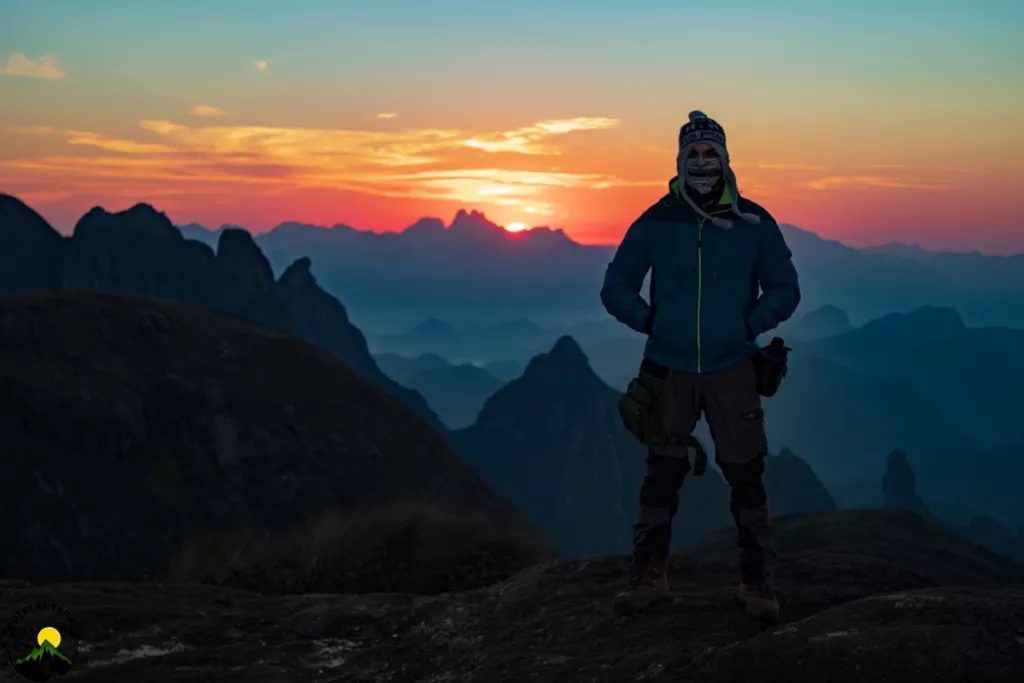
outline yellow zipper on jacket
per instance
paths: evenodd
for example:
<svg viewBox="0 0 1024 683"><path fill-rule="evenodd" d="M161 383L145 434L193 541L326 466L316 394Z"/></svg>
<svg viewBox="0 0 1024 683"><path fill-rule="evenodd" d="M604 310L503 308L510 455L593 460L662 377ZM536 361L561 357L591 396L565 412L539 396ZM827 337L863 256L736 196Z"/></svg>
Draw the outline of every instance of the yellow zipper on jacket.
<svg viewBox="0 0 1024 683"><path fill-rule="evenodd" d="M697 360L696 369L699 374L701 371L701 317L703 278L702 265L702 229L705 219L700 217L697 224L698 230L697 252L698 258L698 269L697 273L698 277L697 308L696 331L697 355Z"/></svg>

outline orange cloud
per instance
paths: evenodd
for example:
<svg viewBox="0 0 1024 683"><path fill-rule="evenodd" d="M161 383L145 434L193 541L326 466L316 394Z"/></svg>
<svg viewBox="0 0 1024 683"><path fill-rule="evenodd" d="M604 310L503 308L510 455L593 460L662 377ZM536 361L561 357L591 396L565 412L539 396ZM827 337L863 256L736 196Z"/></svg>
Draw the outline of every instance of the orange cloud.
<svg viewBox="0 0 1024 683"><path fill-rule="evenodd" d="M11 54L7 61L3 73L10 75L16 75L51 80L62 80L68 77L59 65L55 56L51 55L44 55L33 61L22 53Z"/></svg>
<svg viewBox="0 0 1024 683"><path fill-rule="evenodd" d="M269 64L269 60L257 60L252 63L259 72L263 72L267 71Z"/></svg>
<svg viewBox="0 0 1024 683"><path fill-rule="evenodd" d="M909 181L896 178L880 176L836 176L820 178L804 183L805 187L817 190L848 189L870 187L896 189L931 190L945 190L953 186L948 183Z"/></svg>
<svg viewBox="0 0 1024 683"><path fill-rule="evenodd" d="M192 115L203 117L218 117L226 115L228 113L223 109L215 106L205 105L196 105L191 111Z"/></svg>
<svg viewBox="0 0 1024 683"><path fill-rule="evenodd" d="M377 118L383 120L389 120L397 118L397 113L388 112L386 113L381 113L377 114Z"/></svg>
<svg viewBox="0 0 1024 683"><path fill-rule="evenodd" d="M482 151L491 159L561 154L553 139L577 133L618 127L619 120L595 117L545 121L509 131L473 132L451 129L411 129L392 131L220 125L191 126L165 120L140 120L141 133L152 139L123 139L96 132L73 130L61 131L69 145L95 148L96 155L55 155L38 158L0 160L0 178L46 180L78 186L83 191L137 193L155 197L153 187L162 195L202 195L226 191L227 185L259 185L261 193L302 189L352 190L379 196L454 200L468 204L521 205L532 213L549 214L556 210L548 191L570 188L600 189L664 184L623 179L609 174L574 172L551 168L544 172L492 166L474 168ZM112 188L115 178L124 184Z"/></svg>
<svg viewBox="0 0 1024 683"><path fill-rule="evenodd" d="M531 126L495 134L485 137L475 137L465 141L467 146L489 152L514 152L523 154L546 155L559 155L558 149L538 144L540 141L551 136L586 130L601 130L619 127L621 123L618 119L577 117L573 119L545 121Z"/></svg>

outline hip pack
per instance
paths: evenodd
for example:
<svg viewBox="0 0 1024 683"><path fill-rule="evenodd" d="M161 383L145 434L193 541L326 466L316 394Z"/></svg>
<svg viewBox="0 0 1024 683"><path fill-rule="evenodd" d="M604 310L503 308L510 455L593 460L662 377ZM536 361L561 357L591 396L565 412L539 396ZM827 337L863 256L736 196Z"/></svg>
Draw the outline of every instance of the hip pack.
<svg viewBox="0 0 1024 683"><path fill-rule="evenodd" d="M776 393L783 379L787 373L788 352L793 350L786 346L783 339L775 337L768 346L762 347L752 357L754 365L756 378L756 390L761 396L770 397Z"/></svg>
<svg viewBox="0 0 1024 683"><path fill-rule="evenodd" d="M625 427L638 441L649 448L664 446L686 446L688 455L692 448L694 457L693 470L695 476L703 476L707 467L707 454L701 442L690 434L681 435L671 433L660 400L664 393L667 374L662 368L653 366L649 361L645 361L645 365L657 374L651 374L642 368L638 376L631 380L625 393L620 396L618 403L619 413Z"/></svg>

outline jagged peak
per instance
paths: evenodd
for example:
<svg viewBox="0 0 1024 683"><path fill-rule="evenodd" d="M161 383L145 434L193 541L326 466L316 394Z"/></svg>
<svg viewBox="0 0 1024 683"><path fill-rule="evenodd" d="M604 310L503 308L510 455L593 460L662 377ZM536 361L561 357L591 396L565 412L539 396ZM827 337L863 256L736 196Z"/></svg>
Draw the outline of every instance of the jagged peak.
<svg viewBox="0 0 1024 683"><path fill-rule="evenodd" d="M130 230L134 236L155 237L180 241L186 239L165 213L159 211L148 203L138 203L126 210L111 213L99 206L93 206L76 224L72 235L79 237L104 233L111 231Z"/></svg>
<svg viewBox="0 0 1024 683"><path fill-rule="evenodd" d="M446 228L442 219L435 217L423 217L403 230L401 234L416 235L424 235L443 234Z"/></svg>
<svg viewBox="0 0 1024 683"><path fill-rule="evenodd" d="M304 256L297 259L285 269L278 281L283 284L316 283L315 279L311 272L311 258Z"/></svg>
<svg viewBox="0 0 1024 683"><path fill-rule="evenodd" d="M218 253L224 248L232 249L239 248L259 250L251 234L246 230L239 228L225 226L220 232L218 238Z"/></svg>
<svg viewBox="0 0 1024 683"><path fill-rule="evenodd" d="M458 234L477 235L484 235L498 233L505 233L505 230L495 223L489 220L484 213L474 210L467 211L460 208L448 228L450 232Z"/></svg>
<svg viewBox="0 0 1024 683"><path fill-rule="evenodd" d="M592 375L596 378L590 366L589 360L576 340L571 335L564 335L556 341L549 352L537 356L532 359L523 373L522 379L528 379L539 374L549 377L576 377L582 374Z"/></svg>
<svg viewBox="0 0 1024 683"><path fill-rule="evenodd" d="M831 304L826 304L810 311L805 315L808 317L812 317L830 318L848 320L848 315L843 309Z"/></svg>
<svg viewBox="0 0 1024 683"><path fill-rule="evenodd" d="M258 273L261 279L268 282L273 282L273 270L268 260L249 232L243 229L229 228L220 231L218 238L216 257L222 263L230 267Z"/></svg>

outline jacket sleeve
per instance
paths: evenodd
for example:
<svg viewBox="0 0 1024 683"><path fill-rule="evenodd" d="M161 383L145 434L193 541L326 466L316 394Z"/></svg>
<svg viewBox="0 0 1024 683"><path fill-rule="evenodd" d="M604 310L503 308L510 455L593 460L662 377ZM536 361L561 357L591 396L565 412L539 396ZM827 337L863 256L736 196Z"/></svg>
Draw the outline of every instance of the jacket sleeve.
<svg viewBox="0 0 1024 683"><path fill-rule="evenodd" d="M640 295L644 280L651 265L646 221L638 220L631 225L606 270L600 297L605 308L614 318L638 332L646 333L650 306Z"/></svg>
<svg viewBox="0 0 1024 683"><path fill-rule="evenodd" d="M760 225L761 239L755 270L762 292L757 304L748 319L748 325L755 336L773 329L793 315L801 299L797 272L792 261L792 255L776 222L770 219Z"/></svg>

